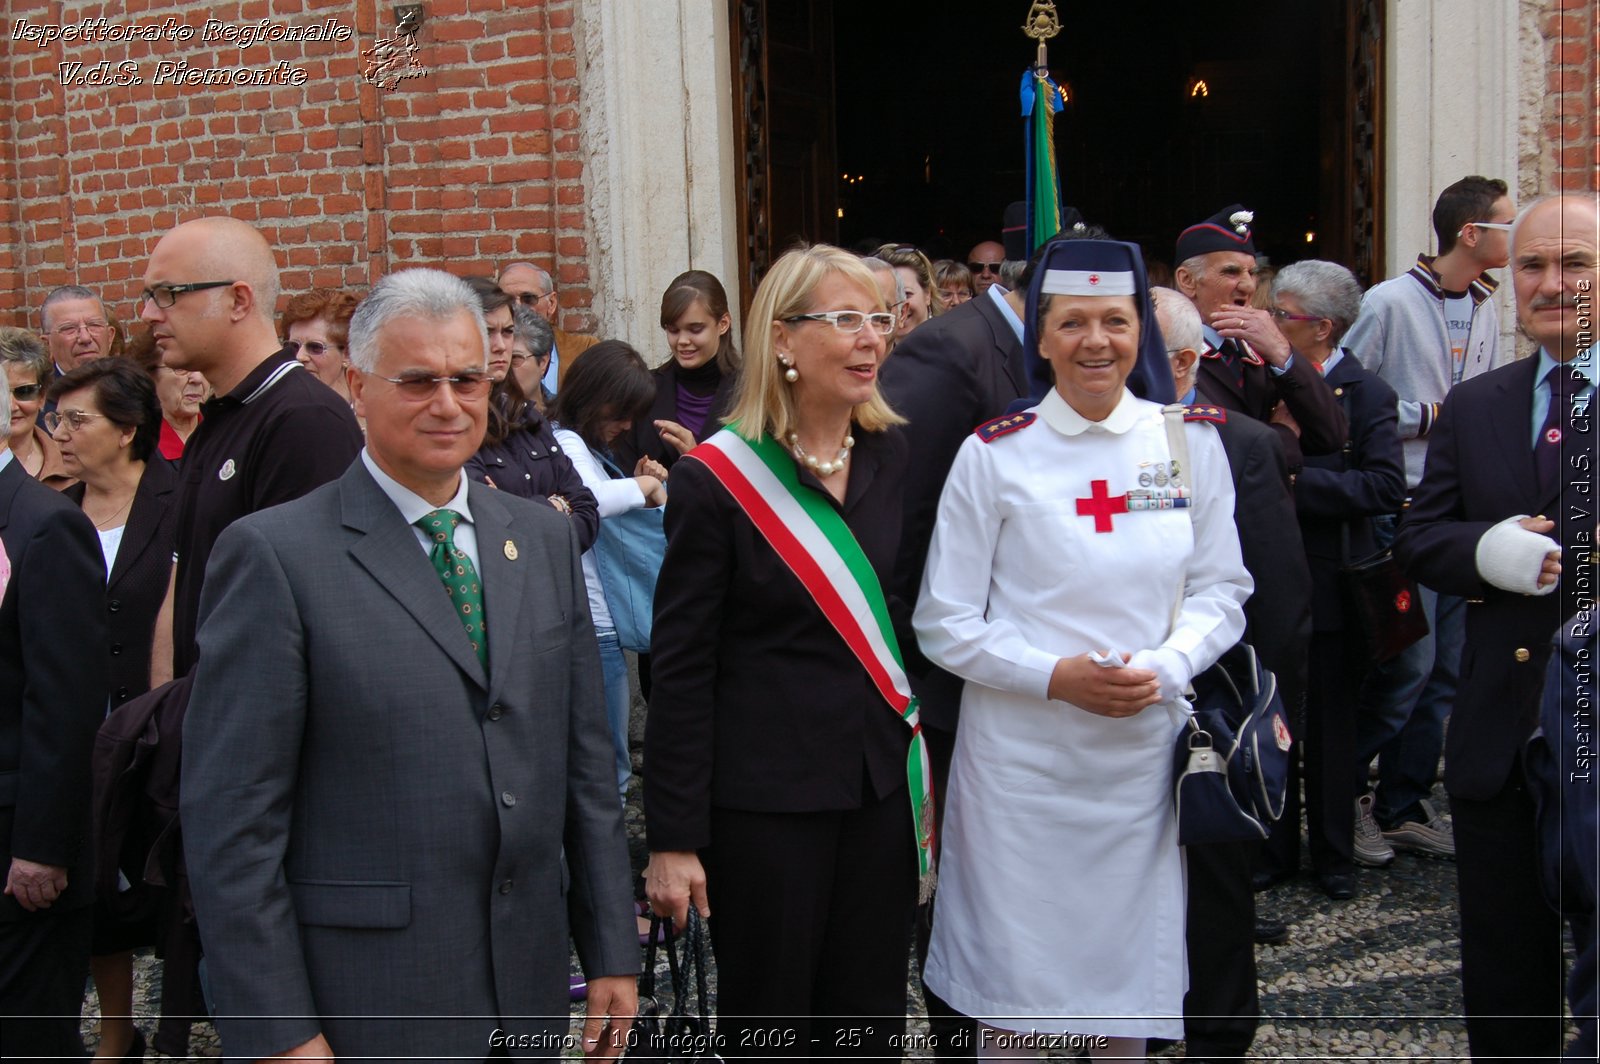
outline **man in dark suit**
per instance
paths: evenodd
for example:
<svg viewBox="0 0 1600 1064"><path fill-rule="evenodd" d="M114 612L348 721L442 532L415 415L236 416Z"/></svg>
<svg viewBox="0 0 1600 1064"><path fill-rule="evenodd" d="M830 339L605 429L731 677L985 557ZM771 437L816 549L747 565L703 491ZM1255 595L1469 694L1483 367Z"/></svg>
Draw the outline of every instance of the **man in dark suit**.
<svg viewBox="0 0 1600 1064"><path fill-rule="evenodd" d="M1224 413L1211 417L1227 455L1235 489L1235 517L1244 564L1256 585L1245 605L1245 640L1254 646L1263 663L1277 675L1285 706L1298 706L1303 697L1310 630L1311 577L1299 531L1285 457L1276 435L1261 422ZM1260 844L1249 842L1188 847L1188 904L1187 939L1191 978L1184 1004L1186 1053L1190 1059L1224 1059L1244 1056L1253 1041L1259 1016L1254 949L1256 938L1279 939L1287 932L1280 923L1257 932L1252 872ZM1150 290L1180 402L1193 404L1201 333L1199 313L1178 291L1157 287Z"/></svg>
<svg viewBox="0 0 1600 1064"><path fill-rule="evenodd" d="M78 1017L89 961L93 889L89 833L91 786L90 762L94 736L106 707L105 665L96 648L104 646L104 561L94 527L75 504L32 479L13 458L0 432L0 737L0 860L6 869L0 916L0 1055L8 1059L82 1056ZM9 387L0 379L0 412L10 410Z"/></svg>
<svg viewBox="0 0 1600 1064"><path fill-rule="evenodd" d="M1267 312L1249 305L1258 282L1250 212L1235 204L1180 233L1176 247L1175 285L1200 311L1205 336L1197 384L1200 395L1208 402L1270 424L1279 435L1291 474L1299 471L1303 454L1336 454L1346 441L1347 421L1332 392L1307 358L1297 358ZM1280 402L1296 424L1272 420Z"/></svg>
<svg viewBox="0 0 1600 1064"><path fill-rule="evenodd" d="M202 600L201 656L185 727L182 811L193 890L225 1051L250 1060L280 1054L422 1059L505 1053L516 1059L559 1058L566 1026L569 931L588 977L587 1051L614 1057L634 1011L639 954L599 665L574 530L555 510L467 481L460 468L479 446L487 415L485 323L470 287L440 271L408 270L383 279L350 322L351 395L367 426L367 447L342 478L296 501L237 520L217 541Z"/></svg>
<svg viewBox="0 0 1600 1064"><path fill-rule="evenodd" d="M1561 923L1539 892L1534 812L1519 755L1537 721L1539 691L1552 636L1563 619L1594 599L1594 406L1596 359L1592 321L1600 211L1593 192L1541 200L1524 209L1513 226L1511 264L1519 324L1541 347L1538 355L1465 381L1451 390L1430 438L1424 475L1398 531L1394 553L1419 581L1469 600L1460 685L1446 740L1445 786L1450 796L1456 843L1461 932L1463 997L1473 1058L1557 1056L1563 1039Z"/></svg>
<svg viewBox="0 0 1600 1064"><path fill-rule="evenodd" d="M994 284L968 302L924 322L893 350L881 369L881 388L892 407L909 420L903 429L913 456L905 475L903 524L892 592L909 605L916 602L942 488L959 447L976 426L1005 413L1010 403L1029 394L1022 347L1027 278L1012 292ZM921 704L921 719L933 774L936 814L942 822L944 794L953 752L963 681L913 654L907 671ZM940 1059L970 1059L976 1030L970 1021L957 1020L940 999L925 988ZM927 921L918 920L919 955L927 949Z"/></svg>

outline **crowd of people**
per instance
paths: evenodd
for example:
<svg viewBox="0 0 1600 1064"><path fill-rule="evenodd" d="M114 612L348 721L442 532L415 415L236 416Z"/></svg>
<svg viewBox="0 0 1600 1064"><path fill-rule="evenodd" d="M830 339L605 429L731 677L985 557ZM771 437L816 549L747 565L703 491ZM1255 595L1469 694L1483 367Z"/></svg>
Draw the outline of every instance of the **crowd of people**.
<svg viewBox="0 0 1600 1064"><path fill-rule="evenodd" d="M9 1058L80 1056L79 1011L91 976L101 1009L97 1058L142 1059L147 1032L134 1022L132 950L155 946L163 959L159 1050L184 1055L190 1018L212 1014L229 1057L559 1057L570 997L587 996L581 1050L602 1059L627 1048L650 916L706 919L717 965L721 1056L899 1056L912 950L941 1058L1030 1058L1049 1037L1082 1036L1094 1059L1142 1058L1152 1040L1183 1041L1190 1060L1244 1059L1258 1024L1254 945L1288 933L1255 915L1255 896L1309 869L1318 890L1341 902L1400 851L1457 862L1466 1020L1474 1058L1560 1056L1572 1014L1579 1055L1595 1050L1594 810L1522 758L1547 698L1545 737L1562 767L1583 692L1544 684L1553 638L1592 648L1595 196L1569 193L1515 209L1504 182L1473 176L1445 188L1433 212L1439 253L1365 292L1347 267L1316 259L1270 268L1256 252L1253 213L1234 204L1178 233L1170 271L1080 218L1034 250L982 241L961 264L901 244L791 249L764 274L737 337L728 292L710 272L684 271L661 294L659 340L567 334L550 273L523 261L485 277L402 269L363 291L280 292L275 250L247 223L210 217L176 226L152 250L134 322L119 322L91 288L57 287L39 306L39 329L0 329L9 423L0 452L0 1016L0 1052ZM1292 722L1290 800L1267 841L1178 846L1171 752L1192 680L1243 639L1275 674ZM1346 586L1346 570L1387 550L1416 583L1428 634L1376 660ZM1528 359L1501 338L1491 270L1509 267ZM631 869L621 813L640 763L648 865ZM647 706L643 750L631 746L629 650ZM1578 959L1563 987L1563 921Z"/></svg>

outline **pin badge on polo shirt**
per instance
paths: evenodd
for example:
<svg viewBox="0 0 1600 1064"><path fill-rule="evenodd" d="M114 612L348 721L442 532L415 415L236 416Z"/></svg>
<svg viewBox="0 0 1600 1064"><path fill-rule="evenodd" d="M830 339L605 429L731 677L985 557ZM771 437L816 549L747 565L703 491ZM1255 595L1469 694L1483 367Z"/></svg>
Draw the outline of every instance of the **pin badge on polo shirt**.
<svg viewBox="0 0 1600 1064"><path fill-rule="evenodd" d="M232 478L235 474L237 470L236 463L230 458L223 463L218 472L218 476L219 480L226 481Z"/></svg>

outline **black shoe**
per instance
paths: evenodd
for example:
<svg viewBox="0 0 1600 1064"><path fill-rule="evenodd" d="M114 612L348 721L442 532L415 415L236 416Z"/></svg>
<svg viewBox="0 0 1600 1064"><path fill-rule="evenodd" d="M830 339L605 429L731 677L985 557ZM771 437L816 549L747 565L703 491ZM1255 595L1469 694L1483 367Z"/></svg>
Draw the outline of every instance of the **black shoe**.
<svg viewBox="0 0 1600 1064"><path fill-rule="evenodd" d="M1255 922L1254 931L1255 943L1267 945L1277 945L1286 942L1289 936L1289 929L1286 923L1262 918L1258 916Z"/></svg>
<svg viewBox="0 0 1600 1064"><path fill-rule="evenodd" d="M1345 873L1326 873L1318 876L1319 887L1330 900L1343 901L1352 899L1356 892L1354 875Z"/></svg>
<svg viewBox="0 0 1600 1064"><path fill-rule="evenodd" d="M1254 872L1252 879L1253 890L1257 893L1263 892L1293 879L1297 873L1292 870L1267 871L1263 870Z"/></svg>

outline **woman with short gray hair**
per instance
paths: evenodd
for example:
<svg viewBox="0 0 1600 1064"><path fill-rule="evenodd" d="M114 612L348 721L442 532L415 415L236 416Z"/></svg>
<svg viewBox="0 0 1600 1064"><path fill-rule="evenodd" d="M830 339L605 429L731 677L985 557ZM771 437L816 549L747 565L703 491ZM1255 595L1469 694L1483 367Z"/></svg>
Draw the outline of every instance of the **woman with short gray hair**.
<svg viewBox="0 0 1600 1064"><path fill-rule="evenodd" d="M1365 768L1356 765L1356 694L1362 670L1371 665L1342 603L1338 573L1343 564L1368 557L1377 551L1372 518L1399 511L1406 488L1397 421L1397 399L1393 389L1337 344L1360 312L1361 287L1347 268L1333 262L1310 260L1284 267L1274 279L1268 309L1296 356L1315 363L1349 419L1349 436L1342 452L1307 457L1295 484L1295 502L1313 580L1309 684L1304 727L1295 733L1303 768L1311 865L1321 890L1332 900L1347 900L1355 894L1355 851L1360 847L1352 817ZM1297 872L1299 844L1298 784L1291 780L1289 801L1279 825L1263 848L1257 888L1286 880ZM1293 426L1293 419L1280 407L1273 420Z"/></svg>

